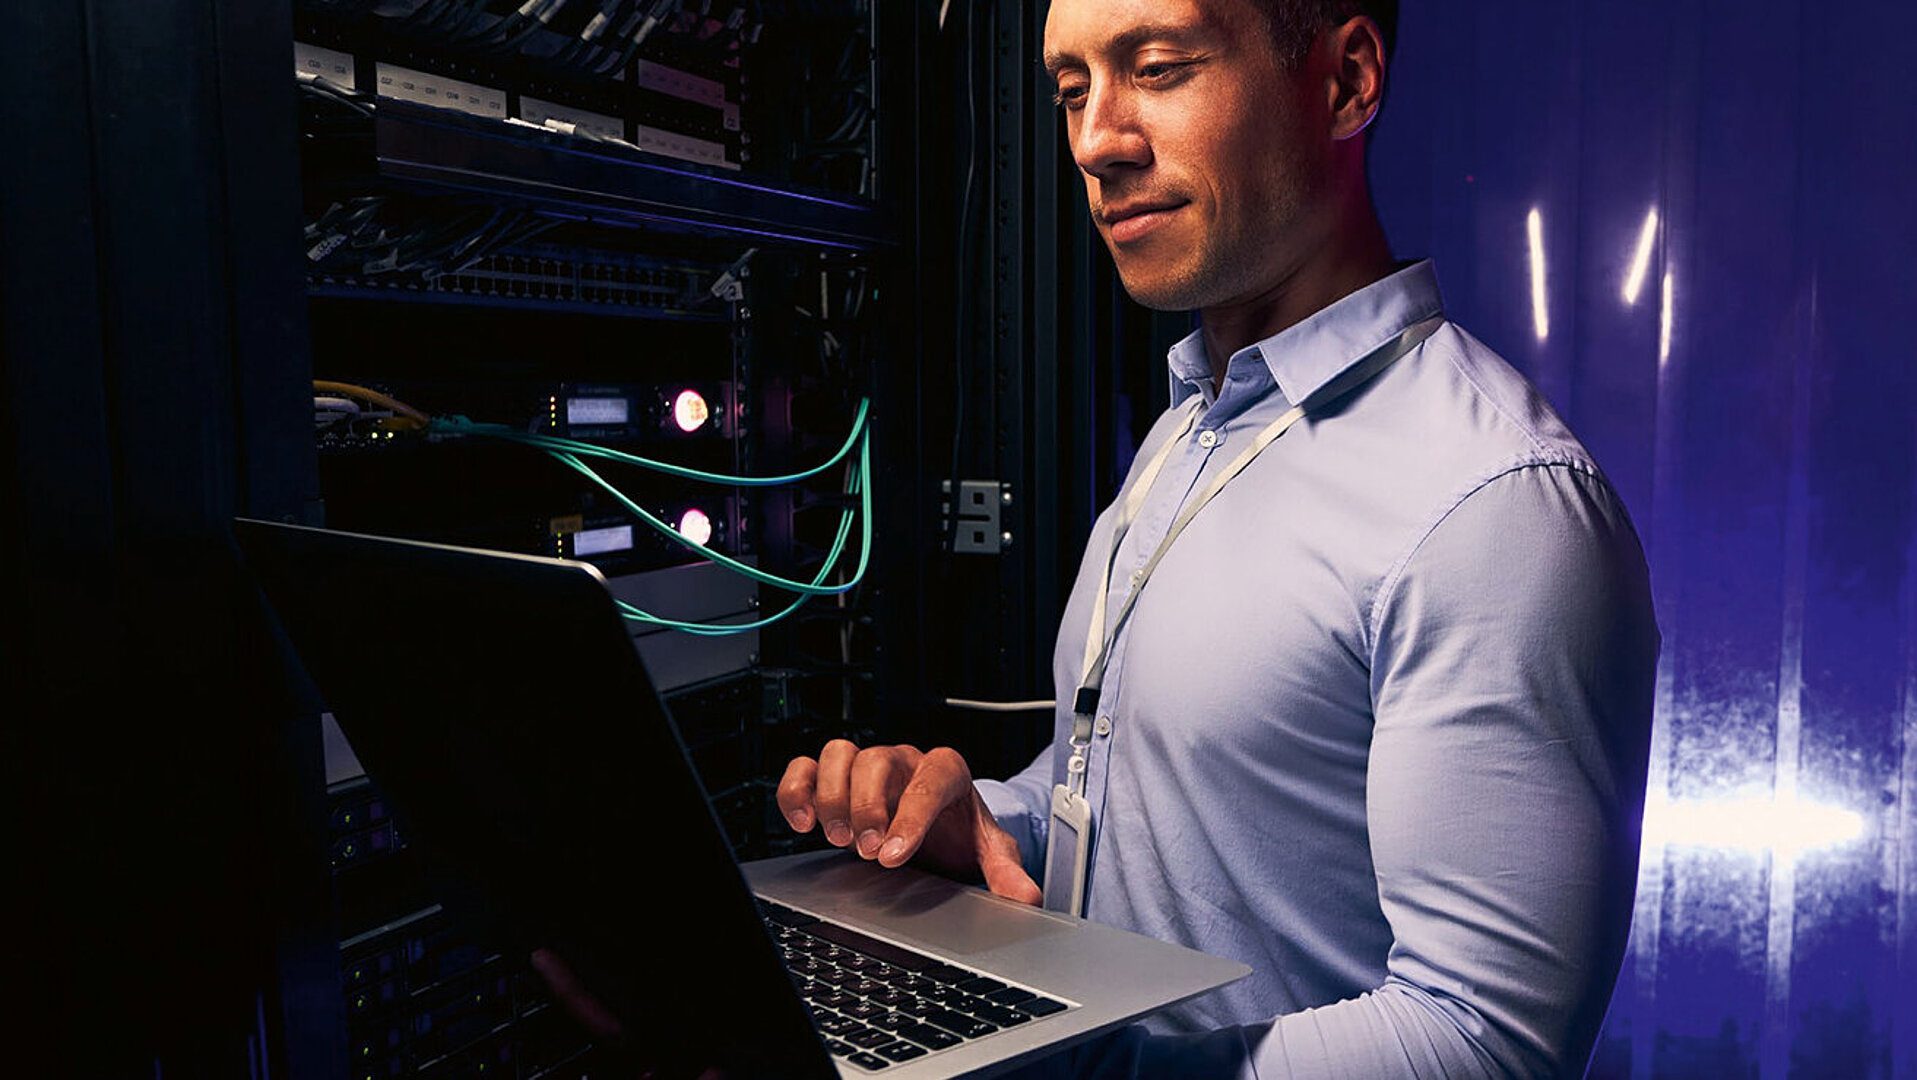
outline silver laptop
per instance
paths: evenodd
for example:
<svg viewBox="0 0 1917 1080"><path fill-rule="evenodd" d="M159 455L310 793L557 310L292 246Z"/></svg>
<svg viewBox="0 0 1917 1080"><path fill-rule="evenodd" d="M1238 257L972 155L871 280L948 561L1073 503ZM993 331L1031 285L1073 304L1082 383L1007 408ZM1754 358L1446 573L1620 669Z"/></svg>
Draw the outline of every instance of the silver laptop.
<svg viewBox="0 0 1917 1080"><path fill-rule="evenodd" d="M1245 965L1021 904L911 868L889 871L837 849L738 865L602 577L592 565L239 519L235 531L248 565L358 757L409 823L411 840L446 895L446 906L504 950L554 949L624 1025L639 1056L668 1070L721 1066L730 1077L950 1077L991 1075L1245 976Z"/></svg>

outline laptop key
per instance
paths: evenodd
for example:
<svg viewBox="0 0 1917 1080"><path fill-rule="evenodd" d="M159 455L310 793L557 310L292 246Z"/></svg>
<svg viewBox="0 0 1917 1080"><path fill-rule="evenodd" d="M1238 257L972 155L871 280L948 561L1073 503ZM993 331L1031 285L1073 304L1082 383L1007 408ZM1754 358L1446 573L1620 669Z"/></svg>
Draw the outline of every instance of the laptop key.
<svg viewBox="0 0 1917 1080"><path fill-rule="evenodd" d="M1022 1002L1031 1000L1037 996L1033 992L1017 987L1008 986L1003 989L984 995L987 999L997 1004L1011 1006Z"/></svg>
<svg viewBox="0 0 1917 1080"><path fill-rule="evenodd" d="M892 1063L885 1059L866 1052L858 1052L849 1056L848 1060L852 1063L866 1069L876 1071L887 1067Z"/></svg>
<svg viewBox="0 0 1917 1080"><path fill-rule="evenodd" d="M760 899L759 904L762 914L765 918L782 926L799 927L818 922L816 918L786 907L771 901Z"/></svg>
<svg viewBox="0 0 1917 1080"><path fill-rule="evenodd" d="M977 977L977 973L950 965L935 962L920 969L920 973L940 983L952 985Z"/></svg>
<svg viewBox="0 0 1917 1080"><path fill-rule="evenodd" d="M844 1036L845 1041L855 1046L868 1049L887 1044L894 1040L897 1036L890 1032L865 1027L861 1027L858 1031L849 1033Z"/></svg>
<svg viewBox="0 0 1917 1080"><path fill-rule="evenodd" d="M1001 1027L1007 1027L1030 1021L1032 1017L1016 1010L988 1003L981 1002L978 1006L969 1010L970 1014L982 1020L993 1023Z"/></svg>
<svg viewBox="0 0 1917 1080"><path fill-rule="evenodd" d="M862 1029L864 1025L854 1018L832 1013L826 1013L814 1017L815 1027L831 1036L843 1036Z"/></svg>
<svg viewBox="0 0 1917 1080"><path fill-rule="evenodd" d="M1016 1010L1038 1017L1046 1016L1063 1010L1067 1008L1066 1004L1044 997L1036 997L1028 1001L1021 1002L1013 1006Z"/></svg>
<svg viewBox="0 0 1917 1080"><path fill-rule="evenodd" d="M838 1039L828 1039L825 1044L829 1053L841 1056L847 1056L857 1052L857 1048Z"/></svg>
<svg viewBox="0 0 1917 1080"><path fill-rule="evenodd" d="M855 1003L860 1000L854 996L834 989L829 992L810 999L812 1004L817 1007L836 1009Z"/></svg>
<svg viewBox="0 0 1917 1080"><path fill-rule="evenodd" d="M943 1049L957 1044L962 1041L959 1037L944 1030L928 1024L919 1024L901 1030L896 1034L934 1050Z"/></svg>
<svg viewBox="0 0 1917 1080"><path fill-rule="evenodd" d="M940 1009L928 1013L923 1019L930 1023L964 1037L970 1038L977 1037L997 1030L997 1025L947 1009Z"/></svg>
<svg viewBox="0 0 1917 1080"><path fill-rule="evenodd" d="M924 1055L927 1051L923 1048L904 1041L897 1041L891 1044L877 1048L876 1053L896 1062L902 1062Z"/></svg>
<svg viewBox="0 0 1917 1080"><path fill-rule="evenodd" d="M921 971L927 968L943 966L926 956L834 923L818 923L808 926L807 932L821 938L882 961L889 965L911 971Z"/></svg>
<svg viewBox="0 0 1917 1080"><path fill-rule="evenodd" d="M957 984L958 988L972 994L983 995L1006 987L1005 983L983 976L978 976Z"/></svg>
<svg viewBox="0 0 1917 1080"><path fill-rule="evenodd" d="M890 1011L886 1007L861 1000L841 1004L838 1009L847 1015L856 1017L862 1020L868 1020L874 1017L884 1015Z"/></svg>
<svg viewBox="0 0 1917 1080"><path fill-rule="evenodd" d="M895 1032L917 1024L917 1019L909 1015L901 1013L885 1013L871 1018L868 1022L871 1026L883 1030Z"/></svg>

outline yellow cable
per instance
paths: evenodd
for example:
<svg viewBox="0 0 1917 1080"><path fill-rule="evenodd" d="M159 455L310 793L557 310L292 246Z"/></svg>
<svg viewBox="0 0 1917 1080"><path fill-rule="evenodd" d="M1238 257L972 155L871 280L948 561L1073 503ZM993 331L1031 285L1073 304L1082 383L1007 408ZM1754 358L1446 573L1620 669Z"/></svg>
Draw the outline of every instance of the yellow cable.
<svg viewBox="0 0 1917 1080"><path fill-rule="evenodd" d="M314 380L313 387L316 392L335 394L367 401L414 421L421 427L429 423L428 415L390 396L368 388L341 382L325 380Z"/></svg>

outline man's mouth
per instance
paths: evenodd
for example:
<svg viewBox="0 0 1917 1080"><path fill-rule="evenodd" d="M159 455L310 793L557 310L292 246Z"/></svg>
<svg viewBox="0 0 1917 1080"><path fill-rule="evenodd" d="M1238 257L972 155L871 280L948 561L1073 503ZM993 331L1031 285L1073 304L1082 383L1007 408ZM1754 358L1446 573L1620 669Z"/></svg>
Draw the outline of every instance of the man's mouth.
<svg viewBox="0 0 1917 1080"><path fill-rule="evenodd" d="M1100 215L1114 244L1126 244L1139 240L1169 219L1173 213L1185 205L1183 201L1142 201L1103 207Z"/></svg>

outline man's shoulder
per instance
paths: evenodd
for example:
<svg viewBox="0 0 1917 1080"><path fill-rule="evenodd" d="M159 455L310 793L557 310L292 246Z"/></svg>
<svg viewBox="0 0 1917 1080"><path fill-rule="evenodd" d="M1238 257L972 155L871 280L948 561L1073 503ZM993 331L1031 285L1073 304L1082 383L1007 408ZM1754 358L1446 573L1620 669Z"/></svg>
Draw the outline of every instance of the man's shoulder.
<svg viewBox="0 0 1917 1080"><path fill-rule="evenodd" d="M1526 474L1544 482L1537 490L1577 488L1606 504L1622 506L1598 463L1535 385L1487 345L1449 321L1384 376L1349 412L1350 423L1335 437L1327 430L1327 447L1350 490L1362 491L1360 512L1391 533L1394 561L1401 561L1466 501L1494 486L1506 487ZM1553 513L1553 500L1543 499L1532 509L1539 514Z"/></svg>
<svg viewBox="0 0 1917 1080"><path fill-rule="evenodd" d="M1596 469L1590 454L1540 390L1497 352L1457 324L1447 321L1420 348L1416 364L1407 366L1405 393L1392 404L1415 410L1428 420L1417 428L1438 438L1461 459L1478 461L1484 467L1555 463Z"/></svg>

